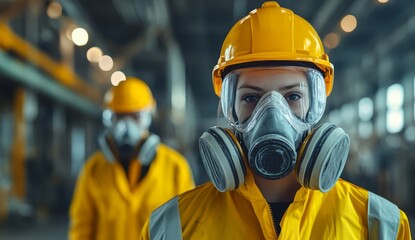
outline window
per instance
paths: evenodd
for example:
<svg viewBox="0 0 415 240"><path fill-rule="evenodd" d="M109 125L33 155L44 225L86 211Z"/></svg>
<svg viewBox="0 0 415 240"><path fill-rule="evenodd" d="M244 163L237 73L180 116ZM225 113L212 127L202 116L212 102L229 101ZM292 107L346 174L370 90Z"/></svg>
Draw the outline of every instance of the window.
<svg viewBox="0 0 415 240"><path fill-rule="evenodd" d="M366 97L361 99L358 103L358 113L359 121L358 130L359 136L365 139L367 139L372 135L373 129L372 116L373 118L373 100L370 98Z"/></svg>
<svg viewBox="0 0 415 240"><path fill-rule="evenodd" d="M404 101L404 96L403 88L401 84L394 84L387 88L386 103L387 110L386 113L386 128L389 133L396 133L402 130L404 124L403 105Z"/></svg>

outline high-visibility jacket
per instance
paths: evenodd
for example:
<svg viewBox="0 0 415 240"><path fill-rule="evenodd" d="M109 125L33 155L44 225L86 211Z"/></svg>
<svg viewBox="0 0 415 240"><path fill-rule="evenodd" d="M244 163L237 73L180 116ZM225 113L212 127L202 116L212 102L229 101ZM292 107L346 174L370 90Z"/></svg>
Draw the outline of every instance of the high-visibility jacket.
<svg viewBox="0 0 415 240"><path fill-rule="evenodd" d="M143 179L139 178L141 167L138 161L131 161L128 171L128 176L119 162L108 162L102 152L98 151L90 157L84 166L77 181L70 209L69 240L76 240L80 239L117 240L139 239L142 227L146 219L154 209L176 195L194 188L193 177L189 166L185 158L177 152L164 144L160 144L157 149L156 155Z"/></svg>
<svg viewBox="0 0 415 240"><path fill-rule="evenodd" d="M142 231L141 239L195 239L199 240L208 239L236 239L240 240L249 239L285 239L301 240L306 239L386 239L411 239L410 227L406 214L395 205L387 200L377 195L344 180L340 179L330 191L323 193L319 191L302 188L298 190L293 201L287 209L280 222L281 232L277 233L274 226L270 207L254 182L252 174L248 174L246 183L234 191L220 192L210 183L202 185L193 190L172 199L151 214Z"/></svg>

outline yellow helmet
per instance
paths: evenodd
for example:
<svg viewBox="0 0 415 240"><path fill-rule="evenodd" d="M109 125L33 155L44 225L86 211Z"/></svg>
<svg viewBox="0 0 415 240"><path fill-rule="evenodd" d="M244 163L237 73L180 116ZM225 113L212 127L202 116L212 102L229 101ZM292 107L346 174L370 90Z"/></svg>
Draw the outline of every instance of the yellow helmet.
<svg viewBox="0 0 415 240"><path fill-rule="evenodd" d="M104 103L105 107L116 113L124 113L137 112L146 109L151 109L155 107L155 101L148 85L142 80L138 78L128 76L126 80L119 83L118 86L113 86L105 95L104 99Z"/></svg>
<svg viewBox="0 0 415 240"><path fill-rule="evenodd" d="M217 96L220 96L222 85L222 78L233 69L244 67L255 66L266 64L277 64L288 65L299 63L317 67L324 75L326 90L326 97L330 94L332 90L334 74L334 67L329 61L329 57L325 52L320 38L314 28L305 20L288 9L280 7L276 1L268 1L263 4L262 7L251 11L249 15L245 17L235 24L226 37L222 46L220 57L212 72L212 78L215 92Z"/></svg>

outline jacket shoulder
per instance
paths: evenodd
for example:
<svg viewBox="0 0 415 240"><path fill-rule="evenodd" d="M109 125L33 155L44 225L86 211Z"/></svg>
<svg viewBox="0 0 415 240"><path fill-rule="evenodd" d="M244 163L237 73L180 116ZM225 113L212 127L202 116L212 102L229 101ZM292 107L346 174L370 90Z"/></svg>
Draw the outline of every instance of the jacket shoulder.
<svg viewBox="0 0 415 240"><path fill-rule="evenodd" d="M184 202L193 201L195 198L197 202L200 198L206 199L206 196L209 196L209 198L213 198L215 195L222 194L227 194L225 193L220 193L214 186L211 182L207 182L205 183L200 185L195 188L180 195L179 196L179 200L180 202Z"/></svg>
<svg viewBox="0 0 415 240"><path fill-rule="evenodd" d="M398 233L399 227L403 213L399 208L399 207L387 199L379 195L368 190L341 179L339 181L333 189L335 194L343 197L338 200L343 201L350 201L355 206L362 206L365 211L364 215L367 215L367 223L369 238L372 239L395 239Z"/></svg>
<svg viewBox="0 0 415 240"><path fill-rule="evenodd" d="M161 159L176 163L182 163L187 162L186 158L181 153L169 146L163 143L160 143L157 149L157 154L156 159Z"/></svg>
<svg viewBox="0 0 415 240"><path fill-rule="evenodd" d="M86 160L82 169L83 172L94 172L102 168L108 164L108 162L105 157L103 153L100 151L96 151Z"/></svg>
<svg viewBox="0 0 415 240"><path fill-rule="evenodd" d="M192 211L195 209L209 209L208 205L214 203L216 198L215 195L219 194L223 194L216 189L211 182L207 182L195 188L184 193L178 195L172 198L168 201L152 212L150 219L151 224L150 229L155 232L157 232L158 226L164 226L166 219L170 219L168 222L171 223L171 219L177 219L180 223L180 213L184 213L181 211Z"/></svg>
<svg viewBox="0 0 415 240"><path fill-rule="evenodd" d="M364 188L342 179L339 179L338 181L333 188L327 193L330 194L335 194L342 198L362 199L366 199L370 196L368 196L369 192L368 190Z"/></svg>
<svg viewBox="0 0 415 240"><path fill-rule="evenodd" d="M184 156L175 149L169 146L164 143L160 143L158 147L157 151L163 153L170 155L179 156L179 157L183 157Z"/></svg>
<svg viewBox="0 0 415 240"><path fill-rule="evenodd" d="M229 204L233 201L238 201L237 199L243 201L236 191L232 191L222 192L218 191L210 181L199 186L180 195L179 194L178 201L180 210L182 214L191 218L196 214L196 209L198 214L208 214L207 212L215 211L219 211L223 208L226 207L225 204ZM234 199L232 201L230 199Z"/></svg>

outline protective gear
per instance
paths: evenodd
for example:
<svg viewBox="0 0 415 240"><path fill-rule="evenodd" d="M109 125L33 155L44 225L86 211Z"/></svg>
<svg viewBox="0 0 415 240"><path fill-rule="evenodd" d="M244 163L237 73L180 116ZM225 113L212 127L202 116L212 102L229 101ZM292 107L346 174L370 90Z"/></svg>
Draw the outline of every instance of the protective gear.
<svg viewBox="0 0 415 240"><path fill-rule="evenodd" d="M298 180L304 187L312 189L317 189L323 192L327 192L333 187L340 176L347 160L350 146L350 140L347 134L341 129L332 124L325 123L314 129L309 135L308 135L303 143L299 152L296 168L296 175Z"/></svg>
<svg viewBox="0 0 415 240"><path fill-rule="evenodd" d="M250 163L251 168L256 172L272 175L268 172L273 172L275 176L287 175L295 163L295 167L297 179L302 186L315 190L326 192L332 188L340 176L346 162L350 144L348 135L340 128L328 123L324 123L309 133L301 146L297 156L294 156L294 163L292 155L297 155L291 151L293 146L287 141L278 144L286 144L290 149L285 151L284 146L279 150L275 145L271 147L270 154L283 155L288 155L287 160L275 164L268 168L268 159L272 164L275 160L266 158L266 154L264 160L253 158L253 163ZM239 187L244 184L247 170L245 166L246 162L246 154L241 145L237 139L230 130L217 127L212 127L208 131L203 133L199 140L199 146L203 162L208 175L213 184L220 192L231 191ZM271 151L281 151L276 154ZM283 138L278 137L274 142ZM248 153L253 155L253 150ZM256 147L254 144L252 148Z"/></svg>
<svg viewBox="0 0 415 240"><path fill-rule="evenodd" d="M137 158L139 162L140 162L142 166L149 166L155 157L156 155L156 151L160 143L160 137L154 134L150 133L148 137L142 139L140 144L138 146L138 154L135 150L130 154L132 155L124 156L129 160L133 158ZM114 141L112 135L107 133L104 133L98 138L100 147L107 160L112 163L116 161L117 158L114 155L119 154L118 151L122 151L122 149L117 148L115 142L114 143L114 147L111 147L111 143ZM116 154L113 153L116 152Z"/></svg>
<svg viewBox="0 0 415 240"><path fill-rule="evenodd" d="M313 69L301 67L275 67L271 68L245 68L233 71L225 77L223 89L221 96L221 102L224 115L230 125L234 127L242 136L241 140L248 151L248 161L250 166L258 175L268 179L279 179L289 174L294 167L297 155L296 150L305 135L317 121L319 121L324 112L326 96L325 97L324 80L320 72ZM273 91L264 94L256 105L252 113L248 118L240 119L236 116L235 110L237 105L245 104L245 108L250 108L250 102L238 104L240 102L246 102L253 94L256 98L257 93L250 90L248 92L244 91L244 85L242 82L242 96L236 97L236 88L239 76L247 78L255 78L255 82L264 79L275 81L279 80L275 74L279 74L282 72L288 72L303 73L307 78L306 82L300 81L294 81L299 85L286 92L288 100L293 94L295 97L291 107L287 101L280 93ZM256 78L256 73L260 73L261 78ZM281 91L285 91L285 84Z"/></svg>
<svg viewBox="0 0 415 240"><path fill-rule="evenodd" d="M146 120L143 120L143 116L137 120L129 116L125 116L116 121L115 121L114 125L110 128L110 131L120 152L121 153L127 155L131 155L137 146L140 140L143 139L145 134L148 134L148 130L151 120L151 116L149 112L140 112L135 114L139 115L146 116Z"/></svg>
<svg viewBox="0 0 415 240"><path fill-rule="evenodd" d="M158 136L152 135L148 138L149 133L148 131L152 118L152 114L154 111L155 103L151 91L144 81L133 77L129 77L117 86L115 86L105 95L104 102L106 108L103 112L102 118L104 126L109 130L104 134L110 135L111 141L114 141L115 147L111 149L107 147L107 141L102 136L100 142L101 147L106 154L109 160L117 159L127 165L130 160L138 155L141 162L145 167L149 165L154 156L154 150L157 146L159 140ZM115 152L117 157L112 153Z"/></svg>
<svg viewBox="0 0 415 240"><path fill-rule="evenodd" d="M110 110L115 113L127 113L136 112L149 109L153 109L155 106L155 101L153 97L150 89L146 83L140 79L133 77L129 77L124 81L120 82L118 86L113 87L105 94L104 101L104 107Z"/></svg>
<svg viewBox="0 0 415 240"><path fill-rule="evenodd" d="M258 176L267 179L279 179L288 175L294 168L298 159L298 164L305 167L299 167L300 173L299 182L304 186L326 192L331 188L340 176L346 161L349 149L349 139L342 129L334 127L330 124L323 125L324 131L316 135L309 136L310 141L303 142L307 135L323 115L326 101L324 80L320 72L314 69L295 66L285 66L283 67L259 67L238 69L231 72L225 77L221 94L221 106L226 120L235 130L237 137L233 137L231 132L214 128L203 134L200 139L200 148L204 164L211 179L220 191L232 190L243 184L245 168L242 156L246 155L249 166ZM302 148L301 154L307 152L314 152L305 157L296 153ZM263 93L268 87L270 92ZM255 87L250 86L255 82Z"/></svg>
<svg viewBox="0 0 415 240"><path fill-rule="evenodd" d="M278 76L283 80L293 77L292 81L264 81L259 84L239 78L241 89L235 93L225 92L239 97L227 99L242 104L240 108L230 108L228 112L233 120L236 136L228 128L212 127L199 138L199 147L206 170L213 183L209 182L169 200L150 215L142 231L141 239L162 239L168 236L172 239L348 239L411 239L410 227L407 216L394 204L383 198L338 178L343 167L349 144L348 136L339 128L327 123L311 130L297 149L298 155L295 168L298 179L303 186L299 187L292 174L279 181L263 181L255 176L252 169L247 167L247 151L261 135L266 134L266 125L261 133L255 126L266 123L265 116L269 114L283 117L285 123L294 118L288 113L274 111L275 106L280 106L284 104L259 103L265 109L254 113L254 107L259 97L272 90L279 91L281 86L290 88L295 83L304 82L304 77L297 74L285 73ZM293 14L291 10L280 8L276 2L265 2L262 8L253 11L234 26L223 44L221 56L213 71L213 79L216 95L223 97L222 79L234 70L260 66L307 66L321 71L325 79L325 94L329 95L332 87L333 75L333 68L314 29L303 19ZM288 200L289 204L287 209L281 209L282 220L273 224L274 216L268 201L278 204ZM320 119L319 114L309 118L302 112L292 112L306 124L312 125L313 119ZM282 131L295 147L296 135L302 131ZM243 133L244 125L258 136L246 141L249 136ZM304 105L300 110L315 112ZM279 127L272 127L272 132L283 130ZM281 225L281 232L277 232L276 224ZM254 118L258 122L249 127ZM296 124L289 124L293 129ZM295 189L299 189L293 197ZM321 190L314 191L307 188Z"/></svg>
<svg viewBox="0 0 415 240"><path fill-rule="evenodd" d="M279 179L286 176L293 170L297 155L296 150L303 139L306 129L298 131L292 126L293 124L285 117L283 112L288 114L291 113L289 107L279 93L273 91L264 95L258 103L251 118L257 115L256 123L251 130L242 132L241 140L248 152L248 161L250 168L256 172L260 176L267 179ZM285 111L278 107L278 103L282 103L284 107ZM298 118L291 117L292 121L301 122ZM269 100L276 99L276 101Z"/></svg>
<svg viewBox="0 0 415 240"><path fill-rule="evenodd" d="M127 155L131 155L139 141L147 130L147 128L141 128L131 119L127 118L117 122L112 130L113 136L119 150L121 156L123 154Z"/></svg>
<svg viewBox="0 0 415 240"><path fill-rule="evenodd" d="M117 113L110 111L112 110L105 109L103 112L102 116L103 120L103 123L106 128L114 128L118 121L125 119L127 117L135 121L140 128L147 128L150 126L152 119L152 112L149 110L142 110L138 112L124 113Z"/></svg>
<svg viewBox="0 0 415 240"><path fill-rule="evenodd" d="M330 191L324 194L304 188L298 190L293 201L285 212L280 222L275 222L281 226L281 232L276 232L270 208L254 181L252 174L248 174L246 184L234 191L219 194L211 183L207 183L197 188L172 199L153 212L143 229L142 240L149 239L163 239L159 236L169 236L169 239L196 239L200 240L221 239L236 239L240 240L263 239L355 239L390 239L411 240L411 231L408 218L404 212L391 202L373 193L340 179Z"/></svg>
<svg viewBox="0 0 415 240"><path fill-rule="evenodd" d="M150 134L150 136L145 139L143 144L141 145L140 150L138 156L138 158L143 166L149 166L156 154L156 150L158 146L160 143L160 138L159 136L154 134Z"/></svg>
<svg viewBox="0 0 415 240"><path fill-rule="evenodd" d="M245 68L233 71L224 78L220 100L223 113L226 119L230 125L240 132L249 132L257 123L259 117L268 107L273 107L280 110L283 117L299 132L311 129L321 118L325 110L326 102L324 79L320 72L314 69L301 67L286 66L284 67L265 67ZM258 104L250 117L246 120L238 118L235 113L236 89L238 77L244 74L256 71L261 71L266 74L268 79L273 79L273 74L277 74L282 71L304 72L307 79L307 84L298 86L295 91L302 93L302 98L295 104L300 105L301 111L305 116L301 120L291 108L283 97L279 94L281 97L272 96L268 99L264 101L262 105Z"/></svg>
<svg viewBox="0 0 415 240"><path fill-rule="evenodd" d="M333 84L334 70L333 66L330 62L327 54L325 54L321 40L314 28L305 20L288 9L282 8L274 1L264 2L261 8L251 11L249 15L241 20L233 26L223 43L220 56L217 65L213 68L212 77L215 92L217 96L221 96L222 81L224 76L234 69L247 67L268 65L269 66L291 65L298 64L301 66L314 66L322 72L324 76L327 97L331 93Z"/></svg>
<svg viewBox="0 0 415 240"><path fill-rule="evenodd" d="M169 199L194 187L191 170L185 158L176 151L161 143L156 150L156 155L144 178L140 177L146 169L138 160L131 161L129 166L127 175L119 162L110 163L101 152L97 152L88 159L81 172L77 181L70 209L69 240L81 239L120 240L139 239L146 217L156 208Z"/></svg>

